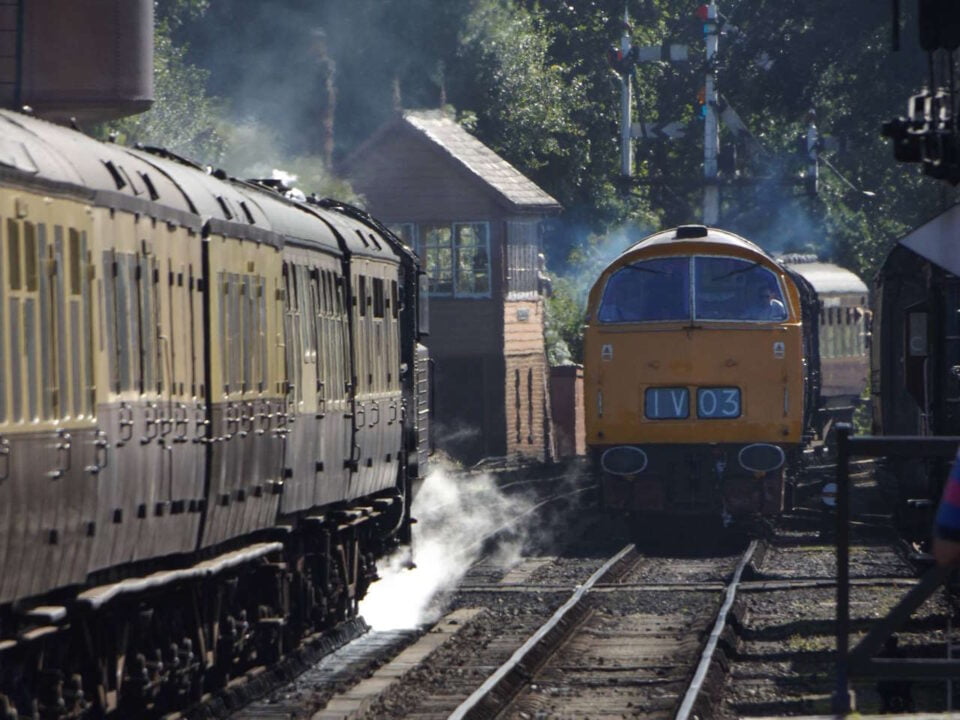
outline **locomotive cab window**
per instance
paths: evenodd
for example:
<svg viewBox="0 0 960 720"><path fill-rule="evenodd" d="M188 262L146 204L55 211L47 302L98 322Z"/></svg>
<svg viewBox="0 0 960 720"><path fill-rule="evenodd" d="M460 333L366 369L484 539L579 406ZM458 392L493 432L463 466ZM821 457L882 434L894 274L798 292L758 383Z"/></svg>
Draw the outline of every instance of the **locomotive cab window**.
<svg viewBox="0 0 960 720"><path fill-rule="evenodd" d="M670 321L688 320L690 316L689 258L657 258L635 263L619 268L607 281L598 312L598 320L602 323Z"/></svg>
<svg viewBox="0 0 960 720"><path fill-rule="evenodd" d="M696 320L749 321L781 321L787 318L786 307L777 277L771 270L756 263L733 257L695 257L694 261L695 269L694 305Z"/></svg>
<svg viewBox="0 0 960 720"><path fill-rule="evenodd" d="M771 270L756 263L733 257L700 256L696 257L659 258L633 263L620 268L607 281L597 318L602 323L676 321L756 321L777 322L787 319L786 305L778 278Z"/></svg>

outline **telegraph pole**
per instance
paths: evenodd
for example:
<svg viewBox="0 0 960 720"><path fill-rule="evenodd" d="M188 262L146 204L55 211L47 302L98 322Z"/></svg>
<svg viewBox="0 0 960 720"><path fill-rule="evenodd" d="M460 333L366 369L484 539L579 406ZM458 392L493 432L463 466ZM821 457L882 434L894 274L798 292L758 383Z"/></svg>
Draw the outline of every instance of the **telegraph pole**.
<svg viewBox="0 0 960 720"><path fill-rule="evenodd" d="M634 168L632 135L631 131L632 125L632 89L630 72L620 72L620 78L622 86L621 107L621 174L626 177L632 177ZM632 43L630 35L630 29L628 11L625 5L624 16L624 25L620 48L622 57L627 58L631 50Z"/></svg>
<svg viewBox="0 0 960 720"><path fill-rule="evenodd" d="M719 221L719 191L717 158L719 153L718 104L718 95L714 67L714 59L718 50L719 34L717 20L718 13L716 0L712 0L706 8L706 15L703 26L705 39L707 66L705 80L704 115L705 124L704 133L704 182L703 223L708 226L715 226Z"/></svg>

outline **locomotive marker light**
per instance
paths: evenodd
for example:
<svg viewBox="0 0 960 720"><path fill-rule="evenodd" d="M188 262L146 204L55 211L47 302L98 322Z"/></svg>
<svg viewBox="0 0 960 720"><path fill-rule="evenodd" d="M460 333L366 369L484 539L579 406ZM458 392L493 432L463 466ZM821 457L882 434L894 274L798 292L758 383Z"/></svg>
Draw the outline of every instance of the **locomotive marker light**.
<svg viewBox="0 0 960 720"><path fill-rule="evenodd" d="M601 457L601 466L608 473L621 476L627 476L641 473L647 468L648 460L646 452L639 448L631 446L620 446L607 449Z"/></svg>
<svg viewBox="0 0 960 720"><path fill-rule="evenodd" d="M786 458L784 451L779 446L767 443L753 443L742 448L738 454L738 461L741 467L751 472L764 474L778 469L784 465Z"/></svg>

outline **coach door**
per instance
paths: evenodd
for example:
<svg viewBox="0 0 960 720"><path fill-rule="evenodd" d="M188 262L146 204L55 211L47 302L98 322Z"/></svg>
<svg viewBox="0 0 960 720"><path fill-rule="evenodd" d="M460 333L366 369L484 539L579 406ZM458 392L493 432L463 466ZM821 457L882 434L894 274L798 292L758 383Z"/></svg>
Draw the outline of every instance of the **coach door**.
<svg viewBox="0 0 960 720"><path fill-rule="evenodd" d="M282 260L278 243L272 246L265 235L261 243L230 236L248 230L210 221L211 233L206 244L209 290L207 294L209 325L211 453L206 516L202 543L206 547L274 524L283 486L283 438L287 436L293 416L283 403L281 326L284 294L278 281L282 275Z"/></svg>
<svg viewBox="0 0 960 720"><path fill-rule="evenodd" d="M0 599L37 594L56 586L83 581L91 548L96 492L93 395L90 271L87 245L91 218L83 205L65 202L55 207L37 201L41 213L31 213L26 201L17 198L13 208L0 206L0 301L0 370L9 381L0 390Z"/></svg>

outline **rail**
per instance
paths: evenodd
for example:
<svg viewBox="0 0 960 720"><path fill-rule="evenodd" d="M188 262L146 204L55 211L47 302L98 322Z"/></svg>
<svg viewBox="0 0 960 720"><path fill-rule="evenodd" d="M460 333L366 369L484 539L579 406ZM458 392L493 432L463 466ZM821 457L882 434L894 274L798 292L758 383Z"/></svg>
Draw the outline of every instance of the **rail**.
<svg viewBox="0 0 960 720"><path fill-rule="evenodd" d="M753 556L758 544L758 540L752 540L739 562L732 578L726 589L724 602L718 612L712 632L702 652L700 661L674 720L686 720L690 717L708 671L720 637L725 627L729 611L733 605L743 572Z"/></svg>
<svg viewBox="0 0 960 720"><path fill-rule="evenodd" d="M525 678L531 675L549 652L549 648L565 636L575 621L576 612L583 609L582 601L591 588L616 568L623 567L636 552L635 545L626 546L611 558L574 592L564 605L560 607L546 623L542 626L501 666L449 716L449 720L461 720L495 716L497 710L508 702Z"/></svg>
<svg viewBox="0 0 960 720"><path fill-rule="evenodd" d="M873 626L853 650L849 649L850 615L850 588L849 565L850 535L850 460L854 457L917 458L953 458L960 443L960 437L865 436L851 438L851 426L844 423L836 427L837 460L836 467L837 500L836 511L836 547L837 569L836 602L836 688L833 698L833 713L848 714L854 706L849 684L851 677L945 678L956 677L960 672L960 660L917 658L875 658L889 636L909 618L911 614L947 580L951 571L936 566L927 571L887 615Z"/></svg>

